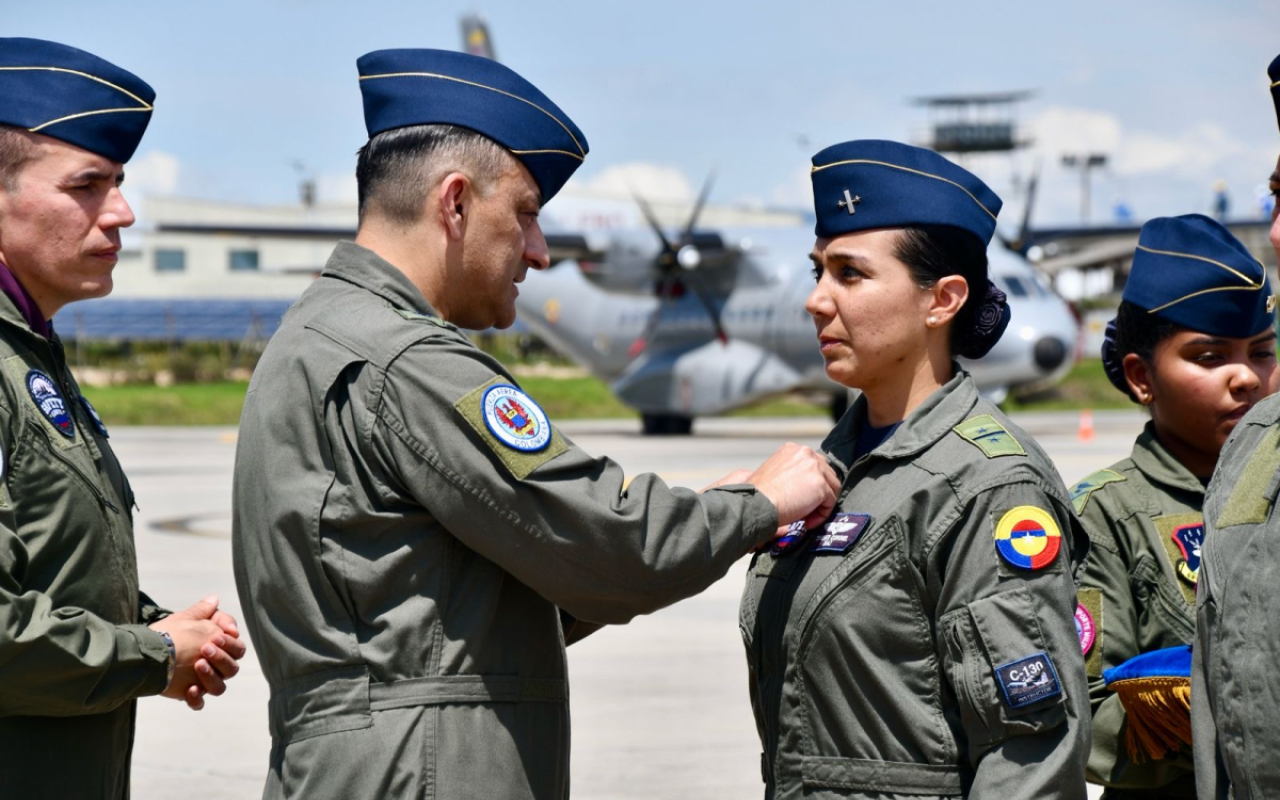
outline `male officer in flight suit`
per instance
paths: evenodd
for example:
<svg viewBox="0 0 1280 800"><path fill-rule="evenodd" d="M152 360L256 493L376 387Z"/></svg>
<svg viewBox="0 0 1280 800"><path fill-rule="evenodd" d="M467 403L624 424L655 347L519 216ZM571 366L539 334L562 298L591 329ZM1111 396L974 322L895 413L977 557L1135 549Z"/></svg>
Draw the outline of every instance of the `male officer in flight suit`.
<svg viewBox="0 0 1280 800"><path fill-rule="evenodd" d="M1197 795L1202 800L1252 800L1275 796L1280 780L1280 605L1280 512L1275 508L1280 491L1280 394L1260 402L1242 419L1225 445L1207 492L1204 510L1205 533L1196 598L1196 637L1191 678L1191 712ZM1280 123L1280 55L1270 65L1268 75L1277 118ZM1280 257L1280 211L1273 211L1272 243ZM1270 179L1273 192L1280 184L1280 163Z"/></svg>
<svg viewBox="0 0 1280 800"><path fill-rule="evenodd" d="M108 442L108 431L68 370L62 345L48 321L65 303L108 294L121 231L135 220L119 189L124 169L147 127L155 94L140 78L84 51L40 39L0 38L0 794L7 798L127 798L136 698L162 693L200 708L204 691L220 694L244 652L234 621L206 600L174 615L160 608L139 590L133 535L133 491Z"/></svg>
<svg viewBox="0 0 1280 800"><path fill-rule="evenodd" d="M322 274L288 314L254 374L243 416L236 462L234 548L237 582L258 656L271 686L270 719L273 747L264 798L567 798L569 725L565 649L575 623L622 623L703 590L749 550L769 540L781 522L826 516L839 483L824 460L809 449L787 445L748 478L697 493L668 487L652 474L627 481L616 463L584 453L560 433L502 365L472 345L459 328L507 327L515 320L514 299L528 270L549 265L537 214L583 161L588 146L578 127L538 89L501 64L465 54L425 49L370 52L358 62L369 136L357 166L362 216L356 241L340 243Z"/></svg>

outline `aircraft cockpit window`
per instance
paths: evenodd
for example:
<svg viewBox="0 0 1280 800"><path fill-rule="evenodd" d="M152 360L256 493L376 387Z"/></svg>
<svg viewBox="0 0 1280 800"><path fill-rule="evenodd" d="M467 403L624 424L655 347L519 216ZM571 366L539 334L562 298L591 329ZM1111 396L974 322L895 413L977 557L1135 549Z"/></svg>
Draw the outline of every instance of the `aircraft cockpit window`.
<svg viewBox="0 0 1280 800"><path fill-rule="evenodd" d="M1014 297L1025 298L1031 296L1031 294L1021 278L1014 276L1002 276L1002 280L1008 288L1008 293Z"/></svg>

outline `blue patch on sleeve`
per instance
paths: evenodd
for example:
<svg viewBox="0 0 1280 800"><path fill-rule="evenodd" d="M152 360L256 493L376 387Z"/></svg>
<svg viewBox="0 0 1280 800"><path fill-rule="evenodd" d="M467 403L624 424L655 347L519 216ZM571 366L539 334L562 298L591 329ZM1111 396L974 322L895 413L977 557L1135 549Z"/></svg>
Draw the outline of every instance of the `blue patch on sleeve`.
<svg viewBox="0 0 1280 800"><path fill-rule="evenodd" d="M1062 688L1052 661L1045 652L1041 652L997 667L995 671L1007 704L1013 709L1019 709L1061 694Z"/></svg>

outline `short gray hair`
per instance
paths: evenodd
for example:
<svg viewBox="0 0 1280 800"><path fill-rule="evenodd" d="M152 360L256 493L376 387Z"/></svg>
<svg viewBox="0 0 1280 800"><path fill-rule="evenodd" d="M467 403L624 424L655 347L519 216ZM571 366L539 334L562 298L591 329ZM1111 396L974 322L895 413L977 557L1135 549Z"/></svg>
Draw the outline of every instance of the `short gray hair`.
<svg viewBox="0 0 1280 800"><path fill-rule="evenodd" d="M359 151L356 174L359 200L359 218L362 223L367 213L373 209L396 224L409 225L420 219L429 193L450 173L459 172L467 176L479 194L488 196L499 177L518 163L510 152L489 138L469 129L451 125L433 124L397 128L377 134Z"/></svg>
<svg viewBox="0 0 1280 800"><path fill-rule="evenodd" d="M23 167L35 157L36 150L31 141L30 136L24 129L0 123L0 186L11 192L15 190L17 179Z"/></svg>

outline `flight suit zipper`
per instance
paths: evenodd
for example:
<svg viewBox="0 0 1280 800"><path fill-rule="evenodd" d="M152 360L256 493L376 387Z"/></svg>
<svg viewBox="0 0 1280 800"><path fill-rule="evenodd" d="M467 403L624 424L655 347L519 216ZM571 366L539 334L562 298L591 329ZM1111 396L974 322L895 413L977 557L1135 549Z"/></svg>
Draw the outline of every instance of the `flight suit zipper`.
<svg viewBox="0 0 1280 800"><path fill-rule="evenodd" d="M38 437L49 451L51 455L70 469L77 475L99 501L101 505L115 513L119 513L120 509L109 500L94 481L90 480L86 473L82 470L72 461L61 454L50 444L45 436Z"/></svg>
<svg viewBox="0 0 1280 800"><path fill-rule="evenodd" d="M839 580L837 584L827 591L812 611L807 614L796 648L796 662L801 661L817 621L836 597L840 595L848 585L860 579L881 563L882 557L896 545L896 539L882 526L879 540L861 555L861 561ZM850 558L858 554L859 548L855 545L850 552Z"/></svg>

